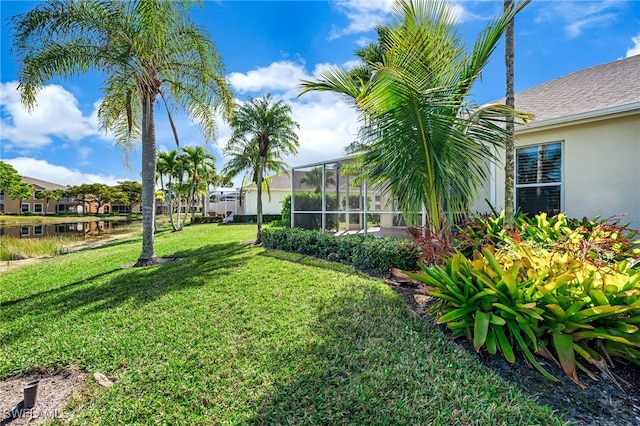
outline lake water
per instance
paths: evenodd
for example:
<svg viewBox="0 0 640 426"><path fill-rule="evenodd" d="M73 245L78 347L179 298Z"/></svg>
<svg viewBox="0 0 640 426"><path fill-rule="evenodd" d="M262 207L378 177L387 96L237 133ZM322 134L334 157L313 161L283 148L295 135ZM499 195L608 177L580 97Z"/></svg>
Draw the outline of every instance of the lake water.
<svg viewBox="0 0 640 426"><path fill-rule="evenodd" d="M46 224L38 223L15 226L0 226L0 236L8 236L16 238L43 238L49 236L83 238L130 232L140 225L140 221L105 221L75 222L55 224Z"/></svg>

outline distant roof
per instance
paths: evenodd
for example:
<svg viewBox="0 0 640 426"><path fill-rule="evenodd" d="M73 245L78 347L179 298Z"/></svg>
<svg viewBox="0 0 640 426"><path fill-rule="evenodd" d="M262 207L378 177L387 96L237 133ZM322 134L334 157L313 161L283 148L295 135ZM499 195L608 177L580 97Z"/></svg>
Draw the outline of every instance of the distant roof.
<svg viewBox="0 0 640 426"><path fill-rule="evenodd" d="M23 176L22 179L23 182L34 185L37 189L46 189L50 190L59 189L66 190L67 186L62 185L42 180L25 176Z"/></svg>
<svg viewBox="0 0 640 426"><path fill-rule="evenodd" d="M282 173L268 177L272 180L269 183L270 190L291 190L291 181L292 181L290 172ZM305 184L301 184L300 181L305 175L305 171L298 171L294 171L295 181L295 190L314 190L315 188L311 186ZM247 189L255 189L256 185L252 183L252 184L245 187Z"/></svg>
<svg viewBox="0 0 640 426"><path fill-rule="evenodd" d="M515 93L515 106L517 110L533 114L532 124L539 121L629 104L640 102L640 55L636 55L627 58L584 69L520 92ZM505 102L503 98L496 102Z"/></svg>

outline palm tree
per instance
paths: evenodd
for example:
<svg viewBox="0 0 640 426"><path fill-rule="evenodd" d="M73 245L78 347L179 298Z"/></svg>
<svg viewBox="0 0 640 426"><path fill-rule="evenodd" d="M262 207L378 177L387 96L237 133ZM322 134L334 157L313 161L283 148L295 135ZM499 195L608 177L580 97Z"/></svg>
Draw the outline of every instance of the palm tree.
<svg viewBox="0 0 640 426"><path fill-rule="evenodd" d="M182 154L185 161L190 182L189 192L187 202L188 209L191 209L191 221L193 221L195 216L195 209L193 205L197 190L201 186L203 175L208 173L212 170L215 171L215 157L205 150L204 147L200 146L191 147L187 146L187 147L182 148Z"/></svg>
<svg viewBox="0 0 640 426"><path fill-rule="evenodd" d="M476 189L486 177L484 162L495 159L488 146L503 144L505 131L496 122L517 113L501 104L472 109L466 101L470 89L487 63L507 25L526 4L526 0L490 23L477 39L470 53L453 31L455 18L445 1L397 0L394 4L396 22L387 28L382 39L382 61L367 64L374 69L368 81L355 82L349 72L338 68L327 69L317 81L302 81L302 93L314 90L334 91L351 99L362 113L364 143L367 149L363 161L363 176L374 186L381 185L396 198L409 223L417 224L423 205L427 214L431 231L444 236L448 230L445 208L451 209L473 198Z"/></svg>
<svg viewBox="0 0 640 426"><path fill-rule="evenodd" d="M315 188L315 193L321 193L323 184L322 179L322 168L317 167L305 172L304 176L300 180L300 184L306 184ZM335 184L335 180L333 177L333 170L325 169L325 178L326 184Z"/></svg>
<svg viewBox="0 0 640 426"><path fill-rule="evenodd" d="M130 150L135 140L142 139L142 196L143 230L142 252L136 265L142 266L156 263L154 239L156 147L154 103L161 98L167 110L181 108L199 125L206 140L214 140L217 110L221 108L225 118L231 118L233 97L224 79L222 61L210 40L190 19L188 12L190 1L140 0L94 0L90 2L69 0L51 0L24 14L14 17L12 21L15 31L15 50L21 65L18 88L23 104L32 109L36 103L36 94L46 82L57 76L68 77L91 71L104 73L103 95L97 116L102 128L112 130L120 146ZM177 143L177 133L170 114L169 119Z"/></svg>
<svg viewBox="0 0 640 426"><path fill-rule="evenodd" d="M510 229L513 225L514 219L514 176L515 172L514 149L514 134L515 128L513 118L507 117L505 126L507 133L507 137L505 141L505 207L504 226ZM514 19L507 26L505 34L505 59L506 95L505 104L511 108L515 108L514 90ZM509 12L514 7L514 0L504 0L503 6L505 13Z"/></svg>
<svg viewBox="0 0 640 426"><path fill-rule="evenodd" d="M162 151L157 153L158 158L156 166L158 175L165 197L168 206L170 222L174 231L178 231L182 229L182 222L180 219L182 194L180 190L183 185L185 170L185 161L179 150L173 150L169 151ZM163 180L163 176L167 177L166 186ZM174 210L177 214L174 218Z"/></svg>
<svg viewBox="0 0 640 426"><path fill-rule="evenodd" d="M273 150L268 153L264 166L260 166L262 162L259 153L259 147L254 141L244 138L240 138L232 141L229 141L223 151L225 155L229 158L222 171L221 186L226 187L233 187L232 179L236 176L240 175L244 173L240 190L242 194L243 187L248 184L253 184L257 186L258 178L258 170L261 169L265 171L263 175L267 173L272 174L287 173L288 169L288 165L274 154ZM268 179L264 179L261 186L265 188L270 200L270 188Z"/></svg>
<svg viewBox="0 0 640 426"><path fill-rule="evenodd" d="M225 174L232 175L243 170L252 169L253 179L257 187L258 196L257 203L257 223L258 227L256 243L261 243L262 218L262 189L265 173L275 171L271 166L275 165L279 167L283 164L279 161L283 155L296 154L299 144L296 132L300 125L291 118L291 107L282 100L275 102L270 93L259 99L251 98L236 109L232 122L233 134L227 145L226 152L232 159L231 166L225 168Z"/></svg>

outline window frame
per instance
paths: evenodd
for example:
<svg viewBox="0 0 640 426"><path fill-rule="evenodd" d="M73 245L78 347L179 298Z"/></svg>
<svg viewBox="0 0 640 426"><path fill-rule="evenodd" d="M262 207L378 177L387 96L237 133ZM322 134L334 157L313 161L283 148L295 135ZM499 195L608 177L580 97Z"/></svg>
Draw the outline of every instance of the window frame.
<svg viewBox="0 0 640 426"><path fill-rule="evenodd" d="M515 150L514 173L514 202L516 211L520 211L520 204L518 198L518 189L535 188L559 187L559 212L565 211L564 199L565 179L564 173L565 157L565 140L556 140L554 141L517 146ZM559 181L550 182L534 183L518 184L518 163L519 159L518 152L519 150L534 147L539 147L558 144L560 148Z"/></svg>

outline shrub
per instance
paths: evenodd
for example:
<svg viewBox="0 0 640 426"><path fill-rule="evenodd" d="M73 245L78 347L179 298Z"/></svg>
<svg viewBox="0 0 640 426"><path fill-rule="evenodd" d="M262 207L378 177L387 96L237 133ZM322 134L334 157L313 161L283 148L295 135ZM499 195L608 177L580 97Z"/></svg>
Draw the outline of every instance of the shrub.
<svg viewBox="0 0 640 426"><path fill-rule="evenodd" d="M440 263L445 259L454 253L454 249L450 243L430 230L428 226L420 227L409 227L407 231L411 234L413 242L420 248L420 262L424 265L430 265Z"/></svg>
<svg viewBox="0 0 640 426"><path fill-rule="evenodd" d="M257 223L257 215L243 215L235 214L233 217L233 223ZM282 219L282 215L272 214L263 214L263 223L269 223L273 221L277 221Z"/></svg>
<svg viewBox="0 0 640 426"><path fill-rule="evenodd" d="M204 224L215 223L219 223L223 222L225 216L221 215L218 215L214 216L195 216L191 222L193 224Z"/></svg>
<svg viewBox="0 0 640 426"><path fill-rule="evenodd" d="M352 235L338 237L334 235L312 230L277 228L263 229L263 245L267 247L314 256L332 261L337 261L351 265L359 270L385 272L394 267L406 270L415 270L418 264L419 250L411 241L395 238L384 237L378 238L372 236Z"/></svg>
<svg viewBox="0 0 640 426"><path fill-rule="evenodd" d="M640 257L639 242L630 240L634 233L608 221L568 221L564 215L547 220L546 215L539 215L532 219L520 216L513 231L508 232L498 226L500 219L484 218L485 231L477 220L463 232L467 249L470 241L481 248L468 258L458 251L442 265L424 269L426 273L413 276L432 287L431 295L440 299L438 322L446 323L456 336L465 335L472 341L477 352L483 348L493 354L499 352L510 362L515 362L515 352L519 351L545 376L554 379L537 361L532 354L536 353L555 361L578 386L584 387L577 375L578 368L595 379L588 365L592 365L608 373L607 362L618 356L640 365L640 336L637 331L640 320L640 268L634 267ZM498 246L484 246L487 241L496 241Z"/></svg>

